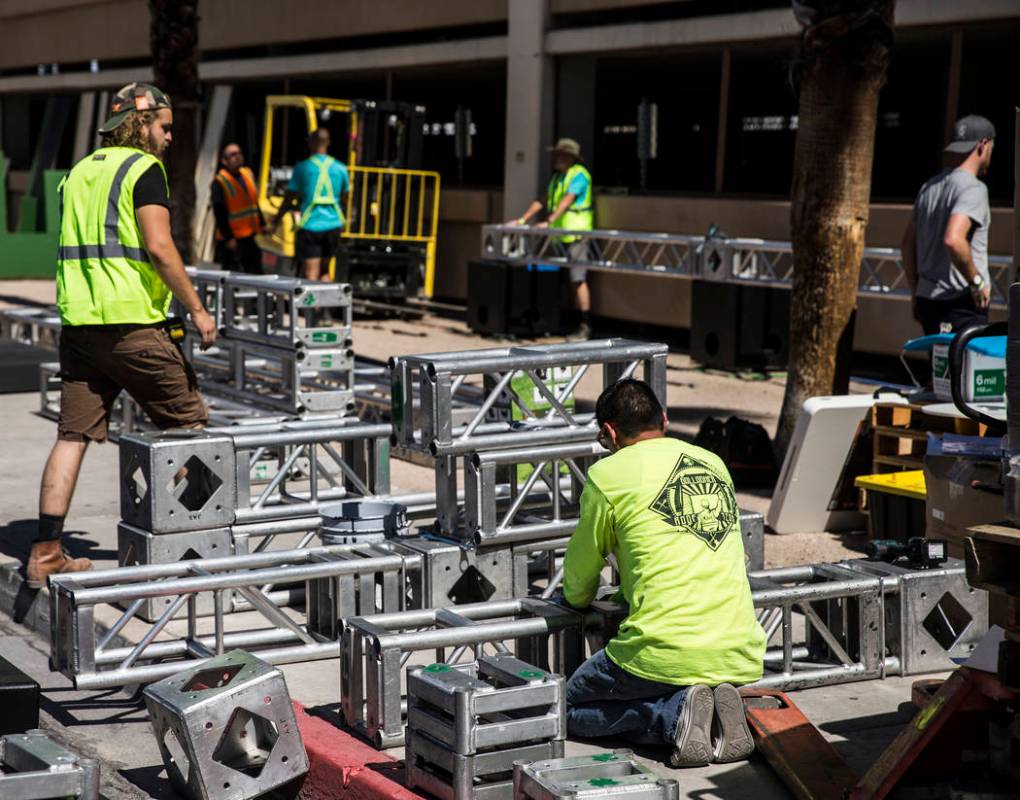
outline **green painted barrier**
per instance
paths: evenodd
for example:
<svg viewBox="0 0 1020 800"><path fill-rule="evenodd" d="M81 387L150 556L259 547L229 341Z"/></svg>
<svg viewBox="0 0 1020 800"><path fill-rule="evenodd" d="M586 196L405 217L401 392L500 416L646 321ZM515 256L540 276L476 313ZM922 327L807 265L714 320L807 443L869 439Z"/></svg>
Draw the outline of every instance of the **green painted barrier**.
<svg viewBox="0 0 1020 800"><path fill-rule="evenodd" d="M19 231L8 231L7 218L7 159L0 151L0 279L53 278L55 273L59 231L59 204L57 188L65 172L58 170L46 170L43 177L43 198L22 198ZM30 223L37 218L37 204L41 201L44 207L43 221L45 227L44 231L20 229L37 227Z"/></svg>

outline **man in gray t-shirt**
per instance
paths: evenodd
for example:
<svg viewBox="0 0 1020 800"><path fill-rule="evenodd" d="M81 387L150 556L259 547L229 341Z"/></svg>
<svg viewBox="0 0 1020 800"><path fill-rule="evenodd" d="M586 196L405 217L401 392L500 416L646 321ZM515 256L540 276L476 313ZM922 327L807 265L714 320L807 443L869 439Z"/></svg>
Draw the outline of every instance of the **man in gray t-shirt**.
<svg viewBox="0 0 1020 800"><path fill-rule="evenodd" d="M986 118L971 115L963 118L954 125L952 141L945 149L956 163L924 184L916 198L911 219L904 234L902 245L903 263L913 296L914 316L927 334L938 333L943 325L949 325L954 331L986 322L991 290L987 254L990 213L987 186L978 178L988 173L996 130Z"/></svg>

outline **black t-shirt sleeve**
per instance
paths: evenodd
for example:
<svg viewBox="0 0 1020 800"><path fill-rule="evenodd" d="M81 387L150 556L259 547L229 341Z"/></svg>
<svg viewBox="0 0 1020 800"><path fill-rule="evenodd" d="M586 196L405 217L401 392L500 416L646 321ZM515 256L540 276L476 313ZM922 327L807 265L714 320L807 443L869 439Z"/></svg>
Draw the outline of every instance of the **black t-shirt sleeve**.
<svg viewBox="0 0 1020 800"><path fill-rule="evenodd" d="M149 169L145 171L135 184L133 192L134 205L136 209L146 205L160 205L169 209L169 194L167 182L162 169L158 164L153 164Z"/></svg>

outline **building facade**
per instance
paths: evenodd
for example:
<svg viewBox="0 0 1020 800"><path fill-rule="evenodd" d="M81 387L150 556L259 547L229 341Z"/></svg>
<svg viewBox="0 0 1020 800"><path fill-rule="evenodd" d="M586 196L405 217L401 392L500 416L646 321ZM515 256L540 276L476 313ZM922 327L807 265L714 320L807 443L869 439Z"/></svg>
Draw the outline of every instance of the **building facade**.
<svg viewBox="0 0 1020 800"><path fill-rule="evenodd" d="M427 106L425 166L440 171L444 181L437 281L439 297L464 298L466 262L478 255L478 225L514 216L543 191L549 144L561 135L577 139L595 179L597 227L701 234L714 224L730 235L788 240L789 194L798 103L788 75L799 31L788 0L451 0L351 0L287 5L271 0L202 0L200 77L209 98L215 85L233 87L224 135L240 142L254 163L260 144L264 97L281 93L408 100ZM1011 253L1014 109L1020 102L1013 52L1020 37L1020 3L1015 0L897 0L894 60L880 100L868 245L897 246L914 195L923 181L941 167L941 150L953 118L979 112L994 121L1001 141L988 181L993 207L990 252ZM9 191L30 192L40 167L68 167L88 146L105 93L131 80L151 79L147 3L143 0L0 0L0 147L10 160ZM680 286L664 293L655 277L622 277L593 277L595 311L625 319L684 326L689 319L689 292ZM657 105L657 153L642 169L637 156L637 106L644 100ZM451 125L457 108L470 109L474 126L472 155L458 171Z"/></svg>

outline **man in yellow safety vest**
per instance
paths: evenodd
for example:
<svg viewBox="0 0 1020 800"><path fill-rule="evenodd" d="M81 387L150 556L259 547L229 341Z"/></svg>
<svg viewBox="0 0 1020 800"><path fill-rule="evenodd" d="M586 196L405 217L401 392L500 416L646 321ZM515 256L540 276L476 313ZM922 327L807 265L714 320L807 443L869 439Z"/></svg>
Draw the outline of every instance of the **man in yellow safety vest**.
<svg viewBox="0 0 1020 800"><path fill-rule="evenodd" d="M206 349L216 340L216 325L196 294L171 236L168 181L161 158L172 140L172 112L169 98L155 86L133 82L115 94L110 118L99 128L103 146L76 164L61 184L61 222L56 280L57 302L62 324L59 351L62 385L57 439L44 468L41 485L39 526L26 569L26 580L31 588L42 588L50 574L88 570L92 563L86 558L70 558L60 544L64 524L88 442L105 440L112 405L123 389L129 393L159 428L205 426L208 411L197 389L195 375L183 357L165 320L173 296L187 309Z"/></svg>
<svg viewBox="0 0 1020 800"><path fill-rule="evenodd" d="M548 186L545 205L539 200L534 200L522 216L508 224L526 225L545 207L548 215L546 221L538 223L538 227L548 227L569 230L591 230L594 226L594 213L591 175L581 162L580 145L574 139L562 138L551 148L554 171ZM586 278L588 269L584 265L589 259L587 242L582 237L566 235L559 239L565 245L571 262L570 273L574 304L580 316L579 328L572 338L590 339L590 293Z"/></svg>

